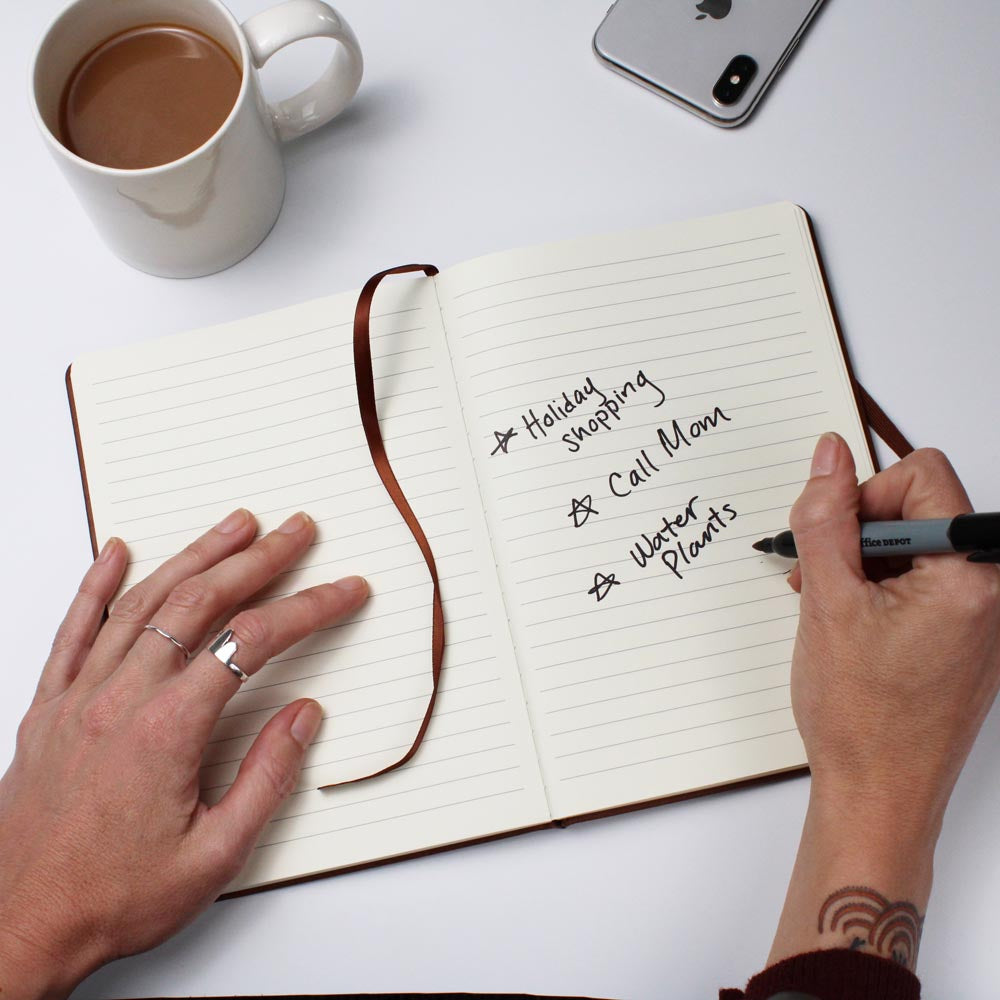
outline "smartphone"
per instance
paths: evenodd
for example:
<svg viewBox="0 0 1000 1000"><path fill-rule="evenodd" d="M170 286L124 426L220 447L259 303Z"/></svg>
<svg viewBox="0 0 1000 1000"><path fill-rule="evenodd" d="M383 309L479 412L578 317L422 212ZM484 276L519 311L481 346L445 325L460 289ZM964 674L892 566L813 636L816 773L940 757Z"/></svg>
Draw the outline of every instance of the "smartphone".
<svg viewBox="0 0 1000 1000"><path fill-rule="evenodd" d="M616 0L595 33L592 47L604 65L678 105L721 127L731 127L744 123L804 33L823 0Z"/></svg>

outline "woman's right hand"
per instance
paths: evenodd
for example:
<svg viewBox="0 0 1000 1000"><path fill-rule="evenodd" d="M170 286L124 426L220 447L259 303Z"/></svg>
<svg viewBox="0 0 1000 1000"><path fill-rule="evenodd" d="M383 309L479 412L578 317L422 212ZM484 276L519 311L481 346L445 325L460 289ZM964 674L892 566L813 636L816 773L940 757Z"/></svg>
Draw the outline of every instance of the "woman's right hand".
<svg viewBox="0 0 1000 1000"><path fill-rule="evenodd" d="M938 825L958 776L1000 686L1000 573L995 565L970 563L962 554L915 556L910 570L876 583L866 578L860 554L859 522L947 518L973 511L967 495L945 455L930 449L918 450L858 487L849 448L835 434L821 438L816 460L825 474L812 475L789 519L801 560L791 580L802 596L792 675L793 705L818 792L849 797L854 804L894 824Z"/></svg>
<svg viewBox="0 0 1000 1000"><path fill-rule="evenodd" d="M935 450L918 450L858 487L850 449L837 435L827 434L817 444L810 478L790 518L800 560L789 581L801 594L800 617L792 665L792 704L812 773L809 810L771 961L818 948L853 948L878 954L913 968L931 884L934 850L951 792L1000 685L1000 573L997 566L969 563L962 554L916 556L909 570L875 583L866 576L860 553L860 522L953 517L972 510L968 497L947 459Z"/></svg>

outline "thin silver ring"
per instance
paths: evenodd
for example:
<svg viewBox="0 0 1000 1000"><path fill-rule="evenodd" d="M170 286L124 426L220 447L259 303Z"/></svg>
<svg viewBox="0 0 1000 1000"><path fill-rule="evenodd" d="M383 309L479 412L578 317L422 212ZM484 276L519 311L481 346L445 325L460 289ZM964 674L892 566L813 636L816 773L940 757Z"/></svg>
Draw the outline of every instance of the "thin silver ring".
<svg viewBox="0 0 1000 1000"><path fill-rule="evenodd" d="M245 683L250 677L232 660L239 648L232 629L226 629L218 635L214 641L209 645L208 650L213 655L236 676L241 684Z"/></svg>
<svg viewBox="0 0 1000 1000"><path fill-rule="evenodd" d="M191 653L184 643L166 631L153 624L146 624L143 629L152 631L165 638L182 651L186 658L190 659Z"/></svg>

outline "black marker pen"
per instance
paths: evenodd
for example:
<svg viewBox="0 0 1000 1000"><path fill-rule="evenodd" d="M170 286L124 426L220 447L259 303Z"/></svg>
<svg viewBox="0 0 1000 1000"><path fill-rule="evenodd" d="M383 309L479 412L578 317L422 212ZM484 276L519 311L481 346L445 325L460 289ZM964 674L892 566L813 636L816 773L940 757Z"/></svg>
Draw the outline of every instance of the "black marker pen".
<svg viewBox="0 0 1000 1000"><path fill-rule="evenodd" d="M983 563L1000 563L1000 513L972 513L958 516L954 518L862 523L860 527L862 557L870 557L967 552L969 561ZM753 549L789 558L797 558L793 533L788 529L773 537L765 538L753 544Z"/></svg>

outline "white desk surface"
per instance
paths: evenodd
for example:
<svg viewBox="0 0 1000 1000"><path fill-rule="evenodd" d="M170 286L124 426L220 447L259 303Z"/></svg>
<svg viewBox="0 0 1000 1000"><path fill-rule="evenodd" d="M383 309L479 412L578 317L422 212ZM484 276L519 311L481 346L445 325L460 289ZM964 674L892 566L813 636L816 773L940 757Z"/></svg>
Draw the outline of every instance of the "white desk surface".
<svg viewBox="0 0 1000 1000"><path fill-rule="evenodd" d="M287 148L288 194L281 219L259 251L226 273L193 281L167 281L132 271L105 251L36 134L25 95L29 54L62 0L7 4L0 81L9 110L0 157L3 235L0 256L5 360L0 369L5 563L0 762L8 759L48 643L91 553L62 376L76 354L238 317L358 286L377 269L413 260L450 264L491 250L702 215L788 198L812 213L857 373L915 443L946 448L978 507L995 509L999 501L995 303L1000 217L998 94L1000 7L991 0L912 0L905 4L831 0L750 122L736 131L718 130L605 70L591 54L590 40L607 0L342 2L366 53L366 77L355 105L337 123ZM160 950L107 967L79 989L77 997L397 991L508 991L638 998L710 998L719 985L739 985L764 963L793 858L807 793L806 777L766 787L722 794L559 831L547 831L220 904ZM997 995L996 937L1000 927L1000 715L985 725L947 815L920 963L927 996L963 1000ZM311 76L324 57L321 43L306 43L264 74L281 97ZM232 0L241 19L265 7L265 0Z"/></svg>

